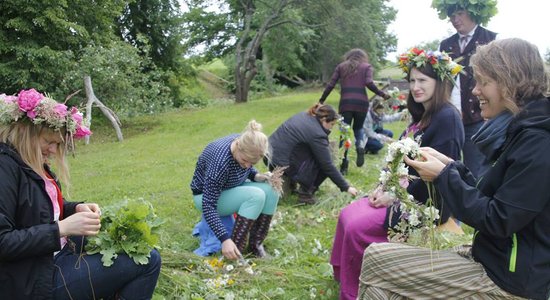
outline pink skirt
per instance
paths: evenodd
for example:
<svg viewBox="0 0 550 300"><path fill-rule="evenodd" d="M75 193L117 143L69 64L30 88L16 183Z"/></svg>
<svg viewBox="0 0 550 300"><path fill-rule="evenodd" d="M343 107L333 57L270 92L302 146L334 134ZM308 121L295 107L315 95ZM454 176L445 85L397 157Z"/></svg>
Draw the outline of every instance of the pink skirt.
<svg viewBox="0 0 550 300"><path fill-rule="evenodd" d="M375 208L370 205L368 197L365 197L350 204L343 209L340 214L337 225L331 257L330 262L333 267L335 280L340 283L340 300L356 299L358 294L359 278L364 250L372 243L388 242L387 232L384 227L387 207Z"/></svg>

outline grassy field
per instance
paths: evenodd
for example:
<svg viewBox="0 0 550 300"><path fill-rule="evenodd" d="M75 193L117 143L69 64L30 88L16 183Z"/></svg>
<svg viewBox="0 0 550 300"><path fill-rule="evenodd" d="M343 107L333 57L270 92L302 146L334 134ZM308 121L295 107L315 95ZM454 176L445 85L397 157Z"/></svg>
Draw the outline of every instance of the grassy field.
<svg viewBox="0 0 550 300"><path fill-rule="evenodd" d="M189 187L197 157L208 142L228 134L241 132L249 120L255 119L264 125L264 131L269 134L286 119L297 112L305 110L319 99L321 91L296 93L272 98L262 99L239 105L228 102L221 102L201 110L185 110L152 116L135 118L123 124L124 142L117 142L112 129L107 126L92 126L94 134L89 145L79 144L76 155L71 161L72 177L71 200L93 202L108 205L126 198L143 198L153 203L158 214L165 221L161 234L163 268L154 299L337 299L338 286L332 279L331 267L328 263L336 221L340 209L354 199L346 193L341 193L329 179L323 184L318 195L320 202L312 206L298 205L294 195L287 195L280 202L273 229L266 241L266 248L275 256L263 260L251 259L253 274L247 273L244 267L237 266L232 262L224 261L219 264L233 264L235 269L225 274L216 267L215 257L202 258L194 255L192 251L198 247L198 240L190 235L193 227L200 218L200 214L194 207ZM383 164L383 156L367 155L365 164L361 169L354 166L355 152L352 150L350 171L347 177L352 184L364 193L372 187ZM386 125L397 134L404 128L403 122ZM338 93L334 92L327 102L336 106ZM337 140L337 133L332 133L331 139ZM265 170L265 166L258 164L257 169Z"/></svg>

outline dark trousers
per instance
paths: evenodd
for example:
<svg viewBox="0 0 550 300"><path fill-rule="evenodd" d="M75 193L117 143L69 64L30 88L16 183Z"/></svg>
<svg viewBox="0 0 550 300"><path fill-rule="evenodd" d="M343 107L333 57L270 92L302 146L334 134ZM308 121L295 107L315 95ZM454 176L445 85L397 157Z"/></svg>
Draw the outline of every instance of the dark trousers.
<svg viewBox="0 0 550 300"><path fill-rule="evenodd" d="M364 136L364 132L363 125L366 118L366 112L346 111L348 112L342 112L341 114L345 123L351 126L353 130L355 139L355 144L356 148L358 147L362 148Z"/></svg>
<svg viewBox="0 0 550 300"><path fill-rule="evenodd" d="M295 184L299 182L300 186L298 193L313 194L324 181L328 176L321 170L319 166L313 158L309 157L297 157L303 160L296 159L296 158L292 160L289 166L285 171L285 180L289 180L292 182L289 184ZM268 167L271 172L276 167L269 163Z"/></svg>
<svg viewBox="0 0 550 300"><path fill-rule="evenodd" d="M138 265L127 254L119 254L110 267L103 266L100 254L88 255L82 255L83 237L72 237L68 244L54 257L55 270L53 281L53 299L97 299L101 298L110 299L116 295L121 299L151 299L159 276L161 265L161 258L157 250L153 250L150 254L149 263L144 265Z"/></svg>

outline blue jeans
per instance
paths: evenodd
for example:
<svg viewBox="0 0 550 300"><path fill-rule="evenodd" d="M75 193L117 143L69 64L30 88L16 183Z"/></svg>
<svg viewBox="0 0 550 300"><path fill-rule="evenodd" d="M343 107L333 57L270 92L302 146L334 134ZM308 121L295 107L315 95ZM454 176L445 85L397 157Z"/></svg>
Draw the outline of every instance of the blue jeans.
<svg viewBox="0 0 550 300"><path fill-rule="evenodd" d="M378 129L380 130L375 130L376 134L377 133L383 134L391 138L393 138L394 135L392 131L387 129Z"/></svg>
<svg viewBox="0 0 550 300"><path fill-rule="evenodd" d="M150 254L149 263L145 265L138 265L127 254L119 254L110 267L103 266L100 254L88 255L82 253L83 237L71 237L68 243L54 258L55 270L53 278L53 299L95 299L104 298L109 299L116 296L122 299L151 299L159 276L161 265L161 258L157 250L153 250Z"/></svg>
<svg viewBox="0 0 550 300"><path fill-rule="evenodd" d="M370 152L373 154L377 154L383 147L383 143L379 140L375 138L368 138L365 147L365 152Z"/></svg>
<svg viewBox="0 0 550 300"><path fill-rule="evenodd" d="M368 151L374 154L377 154L383 147L383 143L379 140L375 138L368 138L365 147L365 148L366 153ZM382 134L388 136L388 137L393 138L393 133L391 130L383 129L378 129L380 130L375 130L376 133Z"/></svg>
<svg viewBox="0 0 550 300"><path fill-rule="evenodd" d="M466 125L464 126L465 136L465 140L463 148L463 162L476 178L480 178L478 177L485 172L489 166L486 162L484 155L479 151L477 147L472 140L472 136L479 131L484 122L482 121L477 123Z"/></svg>

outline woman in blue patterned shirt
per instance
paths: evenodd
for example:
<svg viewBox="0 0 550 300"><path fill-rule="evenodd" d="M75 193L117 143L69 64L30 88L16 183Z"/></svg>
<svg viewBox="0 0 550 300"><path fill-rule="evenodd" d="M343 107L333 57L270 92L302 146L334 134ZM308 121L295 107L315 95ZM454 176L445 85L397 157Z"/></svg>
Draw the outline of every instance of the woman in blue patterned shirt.
<svg viewBox="0 0 550 300"><path fill-rule="evenodd" d="M248 250L258 257L265 257L266 253L262 245L267 235L272 217L276 209L279 197L273 188L266 182L269 178L267 174L260 174L253 166L268 154L268 137L261 131L262 125L253 120L248 123L243 133L230 135L216 140L207 145L199 157L191 184L195 206L201 210L208 225L222 244L222 253L226 258L233 259L239 258L247 245L247 236L250 235L248 242ZM219 217L233 214L238 213L231 236L227 231Z"/></svg>

